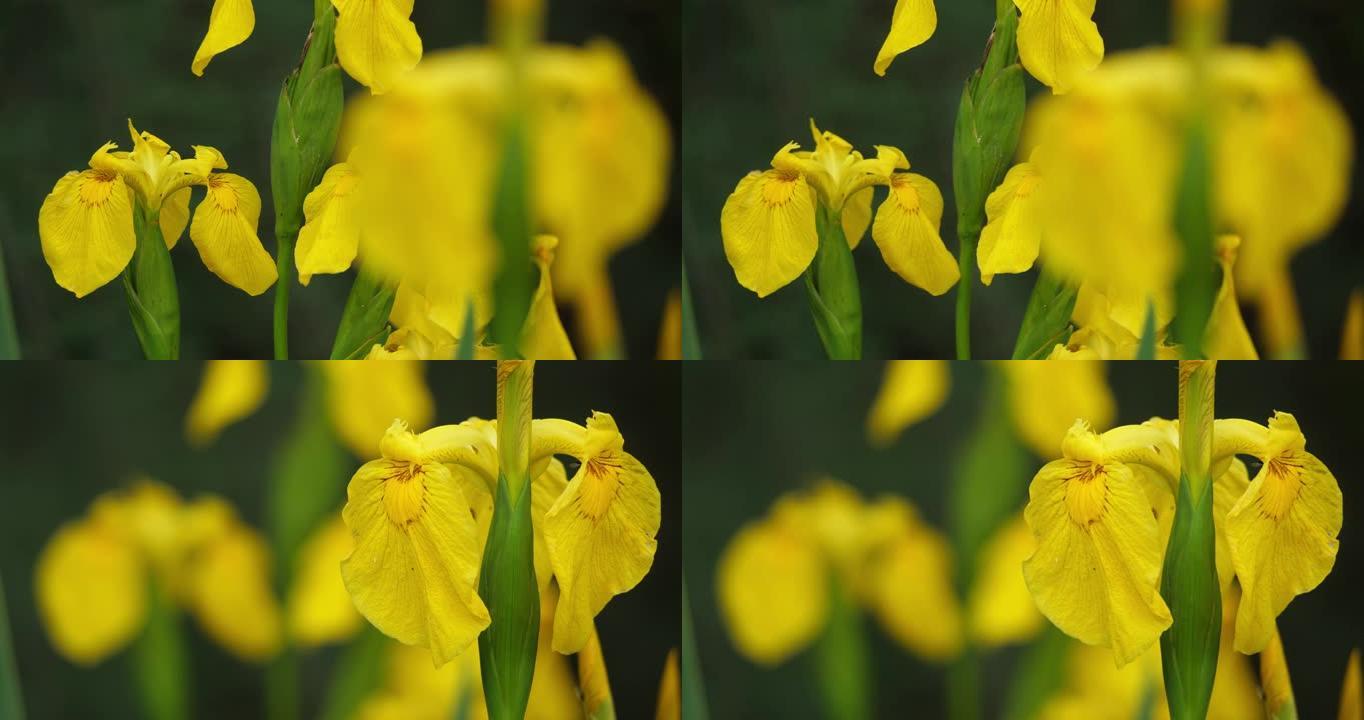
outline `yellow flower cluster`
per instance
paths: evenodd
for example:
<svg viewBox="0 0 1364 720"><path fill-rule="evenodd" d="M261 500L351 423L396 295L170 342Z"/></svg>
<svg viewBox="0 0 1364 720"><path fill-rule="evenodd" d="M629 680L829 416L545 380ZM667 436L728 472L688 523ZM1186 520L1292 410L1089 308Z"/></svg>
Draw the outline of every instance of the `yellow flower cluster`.
<svg viewBox="0 0 1364 720"><path fill-rule="evenodd" d="M1180 476L1177 422L1155 418L1138 426L1122 426L1098 435L1078 420L1065 437L1061 459L1046 464L1032 480L1025 516L1037 542L1037 550L1023 565L1023 574L1039 609L1062 631L1088 644L1109 647L1118 666L1131 662L1146 652L1173 621L1159 590L1159 575L1174 516L1175 492ZM1341 491L1331 472L1305 448L1305 438L1292 414L1279 412L1265 426L1242 419L1216 420L1213 431L1212 466L1217 571L1224 590L1237 581L1242 597L1236 612L1233 648L1247 654L1263 650L1275 632L1275 619L1295 596L1317 587L1334 565L1342 519ZM1238 455L1251 455L1263 463L1253 480Z"/></svg>
<svg viewBox="0 0 1364 720"><path fill-rule="evenodd" d="M903 152L891 146L877 146L877 158L866 158L847 141L831 132L821 132L811 119L810 126L815 145L814 151L797 151L798 143L788 143L772 158L770 170L749 172L739 183L722 208L721 227L725 253L739 283L763 298L797 279L810 265L818 251L817 209L822 206L837 221L850 248L855 249L871 225L873 237L887 265L905 281L936 296L947 292L960 278L958 266L939 235L943 209L943 196L935 184L925 176L904 172L911 167ZM873 187L886 185L890 192L872 220Z"/></svg>
<svg viewBox="0 0 1364 720"><path fill-rule="evenodd" d="M341 574L357 609L378 629L405 644L430 648L435 664L442 665L464 652L491 621L477 590L477 578L490 525L498 473L496 423L476 418L415 434L396 421L385 434L380 449L382 457L362 465L350 482L343 515L355 548L341 564ZM624 440L610 415L595 412L584 427L561 419L534 420L531 437L532 513L537 578L543 595L554 580L561 595L554 615L551 648L560 653L579 652L593 633L593 619L614 595L628 591L644 578L652 563L661 516L659 491L652 477L640 462L623 450ZM571 483L556 455L574 456L581 463Z"/></svg>

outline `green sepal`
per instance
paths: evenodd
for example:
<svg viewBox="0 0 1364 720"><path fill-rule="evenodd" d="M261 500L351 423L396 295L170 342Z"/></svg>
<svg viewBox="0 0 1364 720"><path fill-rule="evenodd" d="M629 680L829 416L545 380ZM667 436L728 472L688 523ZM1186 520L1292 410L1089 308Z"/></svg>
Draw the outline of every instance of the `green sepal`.
<svg viewBox="0 0 1364 720"><path fill-rule="evenodd" d="M526 710L534 671L540 620L540 601L533 560L533 541L530 508L532 492L527 486L512 503L507 477L499 477L493 514L480 573L479 594L487 604L492 623L479 637L480 662L485 698L490 720L521 720Z"/></svg>
<svg viewBox="0 0 1364 720"><path fill-rule="evenodd" d="M125 294L133 326L147 359L179 359L180 315L177 286L172 261L159 224L159 213L150 212L139 203L134 212L134 224L137 244L133 259L123 274Z"/></svg>
<svg viewBox="0 0 1364 720"><path fill-rule="evenodd" d="M819 243L815 259L805 273L806 287L812 316L818 333L829 357L833 359L860 359L862 350L862 315L859 284L854 259L844 234L840 215L827 209L821 203L817 212L816 221Z"/></svg>
<svg viewBox="0 0 1364 720"><path fill-rule="evenodd" d="M361 266L357 270L331 350L330 359L360 359L366 356L374 344L384 342L389 330L388 322L397 289Z"/></svg>
<svg viewBox="0 0 1364 720"><path fill-rule="evenodd" d="M1056 345L1067 343L1073 330L1070 321L1078 294L1078 287L1059 278L1043 269L1039 273L1027 306L1012 356L1013 360L1030 360L1045 359Z"/></svg>
<svg viewBox="0 0 1364 720"><path fill-rule="evenodd" d="M1185 475L1180 478L1174 519L1162 572L1161 595L1169 606L1174 623L1160 638L1162 666L1168 704L1172 720L1203 719L1207 714L1216 670L1222 624L1222 601L1215 561L1215 539L1212 507L1213 493L1211 482L1194 483ZM1200 497L1192 497L1191 484L1201 487Z"/></svg>

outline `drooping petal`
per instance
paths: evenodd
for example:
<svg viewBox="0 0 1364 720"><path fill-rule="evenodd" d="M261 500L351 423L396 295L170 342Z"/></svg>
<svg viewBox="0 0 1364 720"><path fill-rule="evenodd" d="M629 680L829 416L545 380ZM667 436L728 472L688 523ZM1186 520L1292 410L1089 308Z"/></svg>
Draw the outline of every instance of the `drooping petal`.
<svg viewBox="0 0 1364 720"><path fill-rule="evenodd" d="M937 25L937 15L933 0L897 0L893 13L890 30L874 62L874 70L878 76L884 76L886 71L896 56L924 43L933 35Z"/></svg>
<svg viewBox="0 0 1364 720"><path fill-rule="evenodd" d="M842 211L841 222L845 237L851 249L855 250L865 235L872 222L872 211L871 207L874 194L874 187L869 187L852 194L846 201Z"/></svg>
<svg viewBox="0 0 1364 720"><path fill-rule="evenodd" d="M288 599L287 616L290 637L301 647L310 647L342 641L354 635L361 627L361 619L346 589L340 570L341 563L353 550L353 540L341 517L338 513L316 530L299 549L297 567Z"/></svg>
<svg viewBox="0 0 1364 720"><path fill-rule="evenodd" d="M264 401L269 388L269 377L266 365L263 361L237 360L221 360L206 362L201 383L186 416L186 435L191 445L204 446L213 442L224 428L254 413Z"/></svg>
<svg viewBox="0 0 1364 720"><path fill-rule="evenodd" d="M173 249L183 234L190 221L189 205L191 198L191 188L186 187L172 193L163 200L160 210L159 221L164 240L169 249Z"/></svg>
<svg viewBox="0 0 1364 720"><path fill-rule="evenodd" d="M281 613L271 585L271 563L269 549L258 533L238 524L224 534L208 542L197 554L191 566L189 584L190 606L206 633L222 646L244 660L263 661L277 653L283 639Z"/></svg>
<svg viewBox="0 0 1364 720"><path fill-rule="evenodd" d="M300 283L307 287L313 274L332 274L344 272L350 267L356 256L360 235L354 194L357 190L358 178L349 163L338 163L327 170L320 184L307 195L304 202L305 223L299 233L295 254Z"/></svg>
<svg viewBox="0 0 1364 720"><path fill-rule="evenodd" d="M39 554L35 575L37 608L44 627L58 652L73 662L87 666L97 663L128 645L139 632L145 620L146 606L146 571L134 543L116 529L94 519L64 524Z"/></svg>
<svg viewBox="0 0 1364 720"><path fill-rule="evenodd" d="M883 446L893 442L905 428L926 418L938 410L946 399L952 385L947 361L903 361L891 361L887 364L884 377L867 420L868 435L874 444Z"/></svg>
<svg viewBox="0 0 1364 720"><path fill-rule="evenodd" d="M562 653L576 652L587 640L593 619L614 595L628 591L641 581L652 565L661 518L660 493L650 473L637 459L623 451L623 440L611 415L598 412L588 419L584 456L579 470L545 516L545 541L561 594L554 620L553 650Z"/></svg>
<svg viewBox="0 0 1364 720"><path fill-rule="evenodd" d="M215 173L207 180L207 193L196 209L190 231L190 236L207 268L225 282L254 296L260 295L278 279L275 262L263 247L256 233L261 207L260 195L254 186L242 176L226 173Z"/></svg>
<svg viewBox="0 0 1364 720"><path fill-rule="evenodd" d="M899 519L894 521L890 540L872 553L867 572L867 586L872 608L890 636L921 657L935 661L945 661L957 655L963 643L961 614L952 583L953 557L946 539L938 532L920 522L904 500L881 500L880 505Z"/></svg>
<svg viewBox="0 0 1364 720"><path fill-rule="evenodd" d="M988 222L982 231L977 257L982 283L989 286L996 274L1013 274L1025 272L1032 267L1038 256L1042 233L1042 225L1038 207L1033 197L1041 181L1033 163L1020 163L1009 170L1002 184L988 196L986 207Z"/></svg>
<svg viewBox="0 0 1364 720"><path fill-rule="evenodd" d="M934 183L925 177L909 173L898 173L893 176L889 195L878 209L872 230L872 235L887 265L905 281L936 296L942 295L960 280L960 273L955 259L938 236L943 209L942 195Z"/></svg>
<svg viewBox="0 0 1364 720"><path fill-rule="evenodd" d="M812 643L822 630L827 619L829 591L827 571L814 544L788 524L770 519L745 525L730 541L720 556L717 566L716 583L719 607L727 629L738 651L748 659L763 665L776 665Z"/></svg>
<svg viewBox="0 0 1364 720"><path fill-rule="evenodd" d="M1023 65L1033 76L1059 94L1067 92L1080 76L1098 66L1104 55L1104 43L1092 18L1096 0L1013 0L1021 13L1018 29L1018 46Z"/></svg>
<svg viewBox="0 0 1364 720"><path fill-rule="evenodd" d="M192 63L192 72L197 76L202 76L205 68L215 55L242 43L250 36L254 28L255 18L251 0L215 0L210 16L208 30L196 53Z"/></svg>
<svg viewBox="0 0 1364 720"><path fill-rule="evenodd" d="M351 77L370 88L374 94L386 93L401 75L416 66L422 55L422 42L410 18L414 4L413 0L331 0L338 12L335 37L337 54L341 65Z"/></svg>
<svg viewBox="0 0 1364 720"><path fill-rule="evenodd" d="M1305 440L1292 414L1278 413L1271 419L1260 471L1227 515L1227 540L1236 574L1244 591L1237 615L1235 646L1240 653L1257 653L1267 645L1275 627L1275 619L1295 596L1314 589L1332 570L1339 544L1337 537L1342 526L1342 494L1334 475L1316 457L1305 451Z"/></svg>
<svg viewBox="0 0 1364 720"><path fill-rule="evenodd" d="M1158 592L1161 561L1158 529L1145 493L1127 466L1066 458L1046 464L1031 482L1025 516L1037 542L1036 552L1022 565L1025 580L1042 613L1061 630L1087 644L1110 647L1116 664L1125 665L1143 654L1172 623L1168 608Z"/></svg>
<svg viewBox="0 0 1364 720"><path fill-rule="evenodd" d="M981 645L988 647L1021 642L1033 637L1042 627L1042 618L1030 594L1022 572L1023 562L1035 552L1036 545L1031 532L1021 513L998 529L982 550L982 557L969 602L970 635Z"/></svg>
<svg viewBox="0 0 1364 720"><path fill-rule="evenodd" d="M1077 419L1082 419L1095 429L1104 430L1112 421L1116 408L1116 403L1105 379L1105 365L1100 362L1087 362L1060 364L1045 362L1011 362L1001 364L1007 373L1010 411L1018 434L1041 459L1060 457L1061 443L1068 430Z"/></svg>
<svg viewBox="0 0 1364 720"><path fill-rule="evenodd" d="M109 282L121 272L132 258L136 245L130 196L122 176L98 170L66 173L45 199L39 213L39 233L44 256L57 283L80 298Z"/></svg>
<svg viewBox="0 0 1364 720"><path fill-rule="evenodd" d="M423 429L430 423L434 413L434 401L423 377L424 365L419 362L402 361L398 362L356 361L340 363L323 363L328 381L328 405L333 425L340 439L361 459L379 457L380 442L394 419L401 419L412 428Z"/></svg>
<svg viewBox="0 0 1364 720"><path fill-rule="evenodd" d="M354 551L341 564L342 577L357 609L379 630L403 643L430 648L435 665L443 665L465 650L490 623L488 612L476 589L480 563L477 528L468 503L445 466L404 455L367 462L350 480L343 516L354 540ZM413 438L408 444L415 447L419 443Z"/></svg>
<svg viewBox="0 0 1364 720"><path fill-rule="evenodd" d="M814 206L809 186L803 176L778 170L747 174L726 201L721 216L721 232L726 256L740 284L762 297L769 295L797 278L814 259L818 246Z"/></svg>

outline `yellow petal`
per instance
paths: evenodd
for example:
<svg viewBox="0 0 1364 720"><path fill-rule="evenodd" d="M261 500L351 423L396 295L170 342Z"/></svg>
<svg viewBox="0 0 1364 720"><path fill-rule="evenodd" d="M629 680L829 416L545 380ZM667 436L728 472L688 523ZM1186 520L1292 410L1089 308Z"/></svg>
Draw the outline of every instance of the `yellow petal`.
<svg viewBox="0 0 1364 720"><path fill-rule="evenodd" d="M1222 282L1205 330L1204 347L1205 355L1211 359L1246 360L1258 360L1259 356L1241 315L1233 279L1233 268L1241 239L1234 236L1221 236L1217 242L1217 253L1222 275Z"/></svg>
<svg viewBox="0 0 1364 720"><path fill-rule="evenodd" d="M413 0L331 0L338 12L336 27L336 49L341 66L357 81L367 86L376 94L387 92L399 77L416 66L422 55L422 42L410 18L414 4Z"/></svg>
<svg viewBox="0 0 1364 720"><path fill-rule="evenodd" d="M1213 503L1215 542L1215 560L1217 572L1223 593L1227 592L1235 576L1230 547L1227 540L1227 516L1232 508L1245 492L1250 480L1246 466L1240 459L1233 458L1227 469L1215 478ZM1168 525L1163 530L1168 534Z"/></svg>
<svg viewBox="0 0 1364 720"><path fill-rule="evenodd" d="M591 719L606 705L609 709L613 704L609 680L598 634L594 629L590 632L587 642L578 653L578 673L584 714Z"/></svg>
<svg viewBox="0 0 1364 720"><path fill-rule="evenodd" d="M522 329L519 351L526 359L567 360L576 359L576 355L560 319L551 282L551 267L558 241L555 237L541 235L535 239L533 250L535 261L539 274L539 281L533 297L531 306Z"/></svg>
<svg viewBox="0 0 1364 720"><path fill-rule="evenodd" d="M191 187L186 187L170 194L162 203L159 215L159 222L165 243L169 249L173 249L183 234L190 221L189 205L191 198Z"/></svg>
<svg viewBox="0 0 1364 720"><path fill-rule="evenodd" d="M811 644L822 631L827 619L829 590L827 573L816 546L797 529L774 518L746 525L737 532L722 552L717 565L716 583L719 608L730 636L740 654L761 665L776 665Z"/></svg>
<svg viewBox="0 0 1364 720"><path fill-rule="evenodd" d="M1339 720L1364 720L1364 674L1361 670L1360 651L1357 647L1351 651L1342 685L1338 716Z"/></svg>
<svg viewBox="0 0 1364 720"><path fill-rule="evenodd" d="M261 294L277 281L277 273L274 260L264 249L256 233L261 207L260 197L255 187L243 177L227 173L215 173L207 179L207 193L196 209L190 231L190 236L207 268L225 282L254 296Z"/></svg>
<svg viewBox="0 0 1364 720"><path fill-rule="evenodd" d="M1002 364L1007 374L1010 410L1018 436L1041 458L1055 458L1061 455L1061 442L1076 419L1083 419L1099 431L1109 426L1115 413L1115 401L1104 378L1105 364L1100 362L1084 362L1060 364L1045 362L1008 362Z"/></svg>
<svg viewBox="0 0 1364 720"><path fill-rule="evenodd" d="M282 642L282 623L280 610L272 589L270 554L264 540L255 532L243 526L237 526L208 544L198 553L192 566L190 584L191 608L207 634L224 647L245 661L264 661L276 653Z"/></svg>
<svg viewBox="0 0 1364 720"><path fill-rule="evenodd" d="M660 326L656 359L661 360L682 360L682 311L681 294L679 290L675 289L669 293L665 304Z"/></svg>
<svg viewBox="0 0 1364 720"><path fill-rule="evenodd" d="M1264 693L1264 709L1270 718L1280 717L1280 712L1286 704L1290 709L1294 705L1293 693L1284 650L1279 634L1276 629L1272 634L1269 642L1260 654L1260 669L1261 683Z"/></svg>
<svg viewBox="0 0 1364 720"><path fill-rule="evenodd" d="M935 661L944 661L957 656L963 641L960 611L953 587L953 557L946 539L938 532L919 522L906 502L898 500L883 501L901 518L891 540L874 553L867 570L870 601L880 621L890 636L921 657Z"/></svg>
<svg viewBox="0 0 1364 720"><path fill-rule="evenodd" d="M1265 270L1257 300L1260 317L1260 330L1270 357L1276 359L1297 359L1305 356L1305 337L1302 318L1290 271L1285 262L1273 268ZM1237 267L1246 265L1244 261Z"/></svg>
<svg viewBox="0 0 1364 720"><path fill-rule="evenodd" d="M657 707L655 716L656 720L681 720L681 703L679 657L677 649L673 648L668 654L659 690Z"/></svg>
<svg viewBox="0 0 1364 720"><path fill-rule="evenodd" d="M545 541L561 594L554 620L553 650L562 653L574 653L583 646L593 625L592 620L614 595L628 591L641 581L652 565L661 518L660 493L650 473L637 459L623 451L623 440L611 415L597 412L589 419L585 453L577 473L545 515Z"/></svg>
<svg viewBox="0 0 1364 720"><path fill-rule="evenodd" d="M291 639L302 648L343 641L354 635L361 627L361 619L345 587L340 570L341 563L353 550L352 536L338 513L315 530L299 549L296 570L288 601L288 625Z"/></svg>
<svg viewBox="0 0 1364 720"><path fill-rule="evenodd" d="M568 478L562 462L552 457L545 470L536 475L532 483L532 521L534 548L534 562L538 584L542 594L546 592L553 574L553 570L545 537L545 515L567 488ZM484 485L481 491L481 496L486 496L486 510L485 514L490 525L493 502L493 494ZM486 537L488 526L484 525L483 517L479 517L481 534Z"/></svg>
<svg viewBox="0 0 1364 720"><path fill-rule="evenodd" d="M867 420L867 431L872 443L883 446L892 443L904 429L935 413L945 401L952 385L947 361L891 361L887 364L884 377Z"/></svg>
<svg viewBox="0 0 1364 720"><path fill-rule="evenodd" d="M1079 77L1098 66L1104 55L1104 43L1092 18L1096 0L1013 0L1021 13L1018 29L1018 48L1023 65L1036 78L1059 94L1069 91Z"/></svg>
<svg viewBox="0 0 1364 720"><path fill-rule="evenodd" d="M97 663L128 645L139 632L145 620L147 578L135 544L116 529L93 519L63 524L39 554L35 575L35 590L38 610L45 629L58 652L71 661L87 666Z"/></svg>
<svg viewBox="0 0 1364 720"><path fill-rule="evenodd" d="M1341 334L1340 359L1345 360L1364 360L1364 289L1355 289L1351 294L1348 301Z"/></svg>
<svg viewBox="0 0 1364 720"><path fill-rule="evenodd" d="M251 0L215 0L210 16L208 30L196 53L192 63L192 72L197 76L202 76L205 68L214 56L244 42L252 33L255 23L254 11Z"/></svg>
<svg viewBox="0 0 1364 720"><path fill-rule="evenodd" d="M354 194L357 190L358 179L349 163L338 163L327 170L320 184L307 195L304 202L305 223L299 233L295 254L300 283L307 287L313 274L332 274L344 272L350 267L356 256L360 233L356 215Z"/></svg>
<svg viewBox="0 0 1364 720"><path fill-rule="evenodd" d="M851 249L856 249L860 243L872 221L872 213L871 208L874 192L874 187L868 187L855 193L846 200L841 216L841 222L845 237Z"/></svg>
<svg viewBox="0 0 1364 720"><path fill-rule="evenodd" d="M1270 422L1269 438L1260 456L1263 466L1227 516L1227 541L1243 593L1237 616L1235 647L1240 653L1257 653L1267 645L1275 627L1275 619L1295 596L1315 588L1332 570L1339 544L1337 537L1342 525L1342 496L1335 477L1316 457L1305 451L1305 439L1292 415L1278 412Z"/></svg>
<svg viewBox="0 0 1364 720"><path fill-rule="evenodd" d="M749 173L742 179L723 207L721 219L722 238L726 255L741 285L764 297L786 285L803 273L814 258L818 244L812 195L803 176L776 170Z"/></svg>
<svg viewBox="0 0 1364 720"><path fill-rule="evenodd" d="M116 526L132 541L145 559L165 578L174 573L184 552L183 503L172 488L146 477L141 477L128 488L100 495L92 505L90 516Z"/></svg>
<svg viewBox="0 0 1364 720"><path fill-rule="evenodd" d="M264 401L269 388L269 377L266 364L262 361L236 360L208 361L204 367L203 378L186 417L186 435L191 445L204 446L213 442L224 428L254 413Z"/></svg>
<svg viewBox="0 0 1364 720"><path fill-rule="evenodd" d="M1161 560L1158 528L1147 497L1129 467L1121 464L1103 464L1094 458L1066 459L1048 462L1031 482L1025 516L1037 542L1036 552L1022 564L1025 580L1042 613L1064 632L1088 644L1110 647L1117 665L1130 663L1151 647L1173 620L1158 590Z"/></svg>
<svg viewBox="0 0 1364 720"><path fill-rule="evenodd" d="M977 259L983 285L990 285L995 274L1019 274L1031 268L1037 259L1042 235L1042 225L1034 194L1041 179L1032 163L1020 163L1009 170L1003 182L987 199L986 208L988 223L982 231Z"/></svg>
<svg viewBox="0 0 1364 720"><path fill-rule="evenodd" d="M872 231L872 235L887 265L907 282L936 296L942 295L960 280L960 273L955 259L944 245L938 233L944 205L941 193L931 180L917 174L899 173L893 176L889 195L878 209Z"/></svg>
<svg viewBox="0 0 1364 720"><path fill-rule="evenodd" d="M1022 642L1034 636L1042 627L1042 618L1030 594L1022 572L1022 563L1035 552L1036 545L1031 532L1021 514L1001 526L984 547L970 599L969 610L971 633L976 642L986 647Z"/></svg>
<svg viewBox="0 0 1364 720"><path fill-rule="evenodd" d="M423 379L424 365L419 362L352 361L322 364L328 379L328 405L333 425L340 439L360 458L374 458L380 455L380 442L394 419L401 419L411 427L423 430L430 422L434 413L434 401Z"/></svg>
<svg viewBox="0 0 1364 720"><path fill-rule="evenodd" d="M96 170L87 170L79 173L73 172L64 175L43 202L39 215L39 231L43 253L57 283L80 298L109 282L121 272L132 258L136 245L130 196L122 176Z"/></svg>
<svg viewBox="0 0 1364 720"><path fill-rule="evenodd" d="M422 457L418 439L406 432L407 441L401 445L385 443L386 457L364 464L350 480L343 516L354 540L354 551L341 564L342 577L357 609L379 630L405 644L430 648L435 665L443 665L469 647L490 622L488 612L476 589L480 562L477 527L467 501L445 466Z"/></svg>
<svg viewBox="0 0 1364 720"><path fill-rule="evenodd" d="M874 62L874 70L878 76L884 76L886 71L896 56L924 43L933 35L937 25L937 15L933 0L897 0L893 13L890 30Z"/></svg>

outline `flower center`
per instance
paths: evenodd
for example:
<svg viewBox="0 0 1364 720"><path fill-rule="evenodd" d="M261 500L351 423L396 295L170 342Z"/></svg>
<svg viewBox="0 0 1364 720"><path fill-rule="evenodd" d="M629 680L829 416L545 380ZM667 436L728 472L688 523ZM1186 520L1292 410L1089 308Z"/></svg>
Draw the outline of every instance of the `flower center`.
<svg viewBox="0 0 1364 720"><path fill-rule="evenodd" d="M1104 515L1106 500L1106 476L1102 465L1094 464L1085 464L1077 475L1067 482L1065 498L1068 512L1072 520L1083 527L1087 527L1100 519Z"/></svg>
<svg viewBox="0 0 1364 720"><path fill-rule="evenodd" d="M594 523L606 514L619 491L621 487L620 459L612 455L604 455L589 459L585 465L586 471L581 481L583 485L580 494L580 508Z"/></svg>
<svg viewBox="0 0 1364 720"><path fill-rule="evenodd" d="M88 206L100 206L110 198L116 176L112 173L97 170L81 182L79 193L82 203Z"/></svg>
<svg viewBox="0 0 1364 720"><path fill-rule="evenodd" d="M393 474L385 481L383 497L386 511L391 521L400 526L404 526L418 519L424 510L425 488L425 477L421 465L414 463L394 463Z"/></svg>
<svg viewBox="0 0 1364 720"><path fill-rule="evenodd" d="M798 185L797 181L799 175L783 173L779 173L774 177L770 177L763 185L763 199L765 204L769 206L783 206L792 199Z"/></svg>
<svg viewBox="0 0 1364 720"><path fill-rule="evenodd" d="M1290 511L1301 490L1303 484L1301 466L1295 459L1289 456L1280 456L1268 460L1263 490L1258 507L1262 515L1277 521Z"/></svg>

